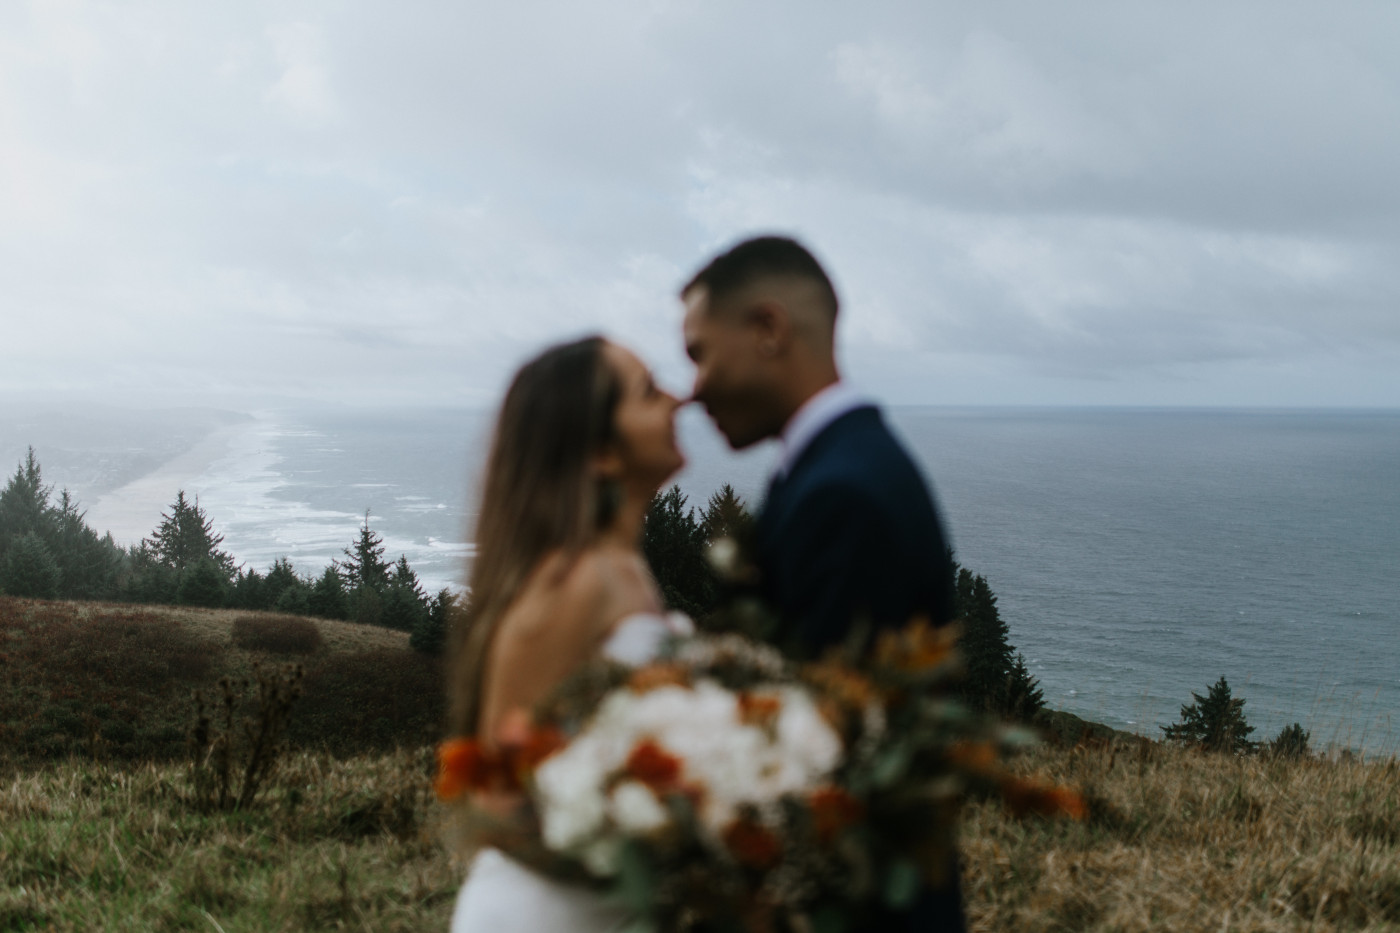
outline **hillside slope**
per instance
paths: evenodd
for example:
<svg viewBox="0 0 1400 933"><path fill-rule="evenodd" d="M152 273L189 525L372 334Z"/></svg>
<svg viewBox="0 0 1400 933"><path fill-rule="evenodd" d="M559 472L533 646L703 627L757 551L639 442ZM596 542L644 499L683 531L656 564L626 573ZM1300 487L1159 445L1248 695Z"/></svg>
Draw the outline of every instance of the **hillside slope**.
<svg viewBox="0 0 1400 933"><path fill-rule="evenodd" d="M197 690L209 701L221 696L220 680L227 677L236 690L259 671L289 670L299 665L306 675L288 727L288 742L300 748L322 748L339 755L425 744L439 738L444 706L440 662L412 651L404 633L344 622L241 611L0 598L0 759L35 760L79 754L116 759L169 759L183 755Z"/></svg>

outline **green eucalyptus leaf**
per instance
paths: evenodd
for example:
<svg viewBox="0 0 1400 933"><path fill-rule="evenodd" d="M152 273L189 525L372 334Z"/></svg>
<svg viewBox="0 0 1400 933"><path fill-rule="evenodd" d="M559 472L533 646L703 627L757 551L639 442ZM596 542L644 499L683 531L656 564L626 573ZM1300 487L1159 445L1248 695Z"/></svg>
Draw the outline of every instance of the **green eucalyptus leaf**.
<svg viewBox="0 0 1400 933"><path fill-rule="evenodd" d="M907 771L912 758L911 749L903 744L895 744L882 751L873 762L871 768L871 782L878 788L890 787L903 778Z"/></svg>
<svg viewBox="0 0 1400 933"><path fill-rule="evenodd" d="M920 874L918 868L913 862L901 859L890 865L884 886L884 901L893 910L902 910L911 906L918 894L920 883Z"/></svg>
<svg viewBox="0 0 1400 933"><path fill-rule="evenodd" d="M639 843L629 840L624 843L619 857L616 893L618 898L627 909L641 916L648 916L652 907L657 881L653 863Z"/></svg>

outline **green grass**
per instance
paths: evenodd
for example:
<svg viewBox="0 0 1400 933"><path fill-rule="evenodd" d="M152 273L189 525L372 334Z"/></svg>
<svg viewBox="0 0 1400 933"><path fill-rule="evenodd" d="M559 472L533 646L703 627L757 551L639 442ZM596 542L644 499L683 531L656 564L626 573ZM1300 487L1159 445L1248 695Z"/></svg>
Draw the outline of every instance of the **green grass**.
<svg viewBox="0 0 1400 933"><path fill-rule="evenodd" d="M72 761L10 776L0 789L0 930L213 931L371 930L382 931L445 929L461 874L438 841L439 809L428 795L431 754L427 750L345 760L314 752L289 756L270 790L251 811L202 814L188 803L184 768L176 765L108 765Z"/></svg>

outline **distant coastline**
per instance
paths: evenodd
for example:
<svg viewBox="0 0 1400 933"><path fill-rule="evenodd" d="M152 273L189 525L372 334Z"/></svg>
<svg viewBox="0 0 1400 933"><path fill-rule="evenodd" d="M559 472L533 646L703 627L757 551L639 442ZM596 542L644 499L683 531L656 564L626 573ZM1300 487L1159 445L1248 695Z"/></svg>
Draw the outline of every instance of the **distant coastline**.
<svg viewBox="0 0 1400 933"><path fill-rule="evenodd" d="M86 509L89 525L100 533L109 532L118 543L128 545L137 543L155 527L162 512L167 509L177 490L183 489L192 497L200 494L199 482L212 466L229 453L236 438L247 425L231 425L215 428L191 448L133 480L103 495Z"/></svg>

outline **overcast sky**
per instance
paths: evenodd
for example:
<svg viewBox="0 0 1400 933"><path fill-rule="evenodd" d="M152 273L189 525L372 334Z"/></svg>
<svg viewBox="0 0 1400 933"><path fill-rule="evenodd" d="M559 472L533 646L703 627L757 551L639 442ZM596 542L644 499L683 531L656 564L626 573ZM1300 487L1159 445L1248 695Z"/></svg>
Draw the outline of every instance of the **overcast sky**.
<svg viewBox="0 0 1400 933"><path fill-rule="evenodd" d="M636 347L674 388L688 385L674 289L713 251L754 231L787 231L805 240L831 268L845 303L841 354L853 380L889 401L907 403L1400 405L1400 4L1389 2L844 3L659 0L534 3L123 0L5 3L0 4L0 390L243 407L296 398L453 405L492 402L514 365L547 342L599 328Z"/></svg>

